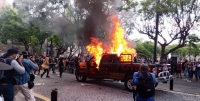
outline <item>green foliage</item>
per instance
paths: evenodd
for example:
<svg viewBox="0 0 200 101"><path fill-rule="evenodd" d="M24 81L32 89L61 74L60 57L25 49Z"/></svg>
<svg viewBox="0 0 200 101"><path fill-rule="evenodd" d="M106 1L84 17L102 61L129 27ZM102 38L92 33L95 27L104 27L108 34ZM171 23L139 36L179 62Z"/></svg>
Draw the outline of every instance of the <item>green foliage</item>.
<svg viewBox="0 0 200 101"><path fill-rule="evenodd" d="M29 30L27 26L27 25L24 24L21 19L19 14L18 14L17 10L14 9L10 7L6 7L2 9L1 9L0 13L1 23L2 21L1 26L1 42L5 44L7 44L7 40L12 40L10 41L16 42L23 43L25 47L25 50L28 50L29 48L28 42L29 42L30 35L31 35L28 30Z"/></svg>
<svg viewBox="0 0 200 101"><path fill-rule="evenodd" d="M16 10L13 9L9 7L6 7L2 9L0 14L1 22L2 22L1 25L1 42L6 44L7 42L7 40L11 40L20 41L20 39L27 37L29 35L25 32L27 31L24 31L26 27L23 24L21 19Z"/></svg>
<svg viewBox="0 0 200 101"><path fill-rule="evenodd" d="M187 47L183 47L181 48L180 48L174 51L173 53L177 53L178 54L182 57L186 57L187 56L189 52ZM166 47L166 51L168 51L172 49L177 46L177 44L174 44L170 45Z"/></svg>
<svg viewBox="0 0 200 101"><path fill-rule="evenodd" d="M193 27L194 23L198 21L200 9L198 0L142 0L138 1L132 0L124 0L125 4L119 9L124 10L130 9L128 10L133 13L132 14L132 20L126 20L129 21L133 21L133 25L134 29L138 30L139 33L147 35L150 39L155 40L156 36L158 36L158 44L160 44L161 48L161 58L162 58L166 57L169 53L173 52L182 47L187 43L186 38L189 34L189 32ZM166 47L174 42L175 41L179 42L177 43L175 47L171 48L169 49L171 50L166 50ZM167 40L166 35L166 33L168 34L167 36L169 36Z"/></svg>
<svg viewBox="0 0 200 101"><path fill-rule="evenodd" d="M138 53L141 53L146 55L147 57L152 58L154 53L154 46L153 42L149 41L141 42L142 41L137 41L136 44L136 49ZM161 50L159 46L157 49L157 51L160 55L160 53Z"/></svg>
<svg viewBox="0 0 200 101"><path fill-rule="evenodd" d="M191 55L195 57L199 55L200 53L200 47L199 49L200 44L197 43L200 42L200 41L199 37L195 34L191 34L187 37L186 44L185 46L174 51L173 53L177 53L178 54L182 57L184 57L189 56L190 58L190 54ZM176 44L171 45L167 46L166 50L168 51L168 50L172 49L178 45Z"/></svg>
<svg viewBox="0 0 200 101"><path fill-rule="evenodd" d="M188 42L189 54L189 59L190 61L190 56L193 54L195 56L197 56L199 52L198 53L198 48L196 43L199 42L200 42L200 38L195 34L192 34L188 36L186 42ZM193 51L194 53L192 53Z"/></svg>
<svg viewBox="0 0 200 101"><path fill-rule="evenodd" d="M46 37L46 35L45 34L41 32L39 28L34 26L29 26L21 20L22 15L19 15L18 11L15 9L8 7L4 7L6 8L2 8L0 12L0 22L3 22L1 23L0 24L1 33L0 35L0 39L2 43L7 44L7 40L10 40L14 42L14 44L19 43L23 43L24 47L25 45L25 50L29 50L29 44L35 52L36 50L37 52L39 45L39 44L43 44Z"/></svg>
<svg viewBox="0 0 200 101"><path fill-rule="evenodd" d="M193 55L195 57L200 55L200 47L199 49L200 45L200 44L195 45L198 47L196 48L192 48L191 51L191 55Z"/></svg>
<svg viewBox="0 0 200 101"><path fill-rule="evenodd" d="M39 51L40 47L39 46L39 42L38 38L34 36L30 36L30 43L29 44L33 51L33 53L35 53Z"/></svg>
<svg viewBox="0 0 200 101"><path fill-rule="evenodd" d="M52 35L48 37L48 41L52 41L57 48L61 47L62 45L62 43L61 38L54 34L52 34Z"/></svg>

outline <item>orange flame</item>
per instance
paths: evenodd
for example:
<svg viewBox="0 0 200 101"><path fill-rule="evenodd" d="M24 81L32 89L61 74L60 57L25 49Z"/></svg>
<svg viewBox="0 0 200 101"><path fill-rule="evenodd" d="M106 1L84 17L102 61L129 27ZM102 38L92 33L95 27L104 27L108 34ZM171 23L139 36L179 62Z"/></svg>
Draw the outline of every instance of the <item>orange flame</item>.
<svg viewBox="0 0 200 101"><path fill-rule="evenodd" d="M111 17L111 20L113 24L112 28L109 35L110 35L109 37L111 41L111 45L110 45L109 49L103 48L104 45L108 46L105 42L105 44L100 41L99 40L98 38L94 38L94 37L91 38L91 42L86 48L89 53L95 57L97 65L99 65L100 61L101 58L103 53L106 52L119 54L117 55L120 56L120 54L131 54L134 58L136 55L136 50L132 48L130 48L128 47L128 43L124 38L124 32L123 28L122 28L118 18L116 16L112 16L114 17ZM125 57L121 57L121 61L126 61L131 60L130 57L131 56L123 56Z"/></svg>
<svg viewBox="0 0 200 101"><path fill-rule="evenodd" d="M97 38L93 38L92 36L91 41L91 43L86 47L87 51L95 57L95 60L98 65L100 62L101 57L103 53L102 42L100 42Z"/></svg>

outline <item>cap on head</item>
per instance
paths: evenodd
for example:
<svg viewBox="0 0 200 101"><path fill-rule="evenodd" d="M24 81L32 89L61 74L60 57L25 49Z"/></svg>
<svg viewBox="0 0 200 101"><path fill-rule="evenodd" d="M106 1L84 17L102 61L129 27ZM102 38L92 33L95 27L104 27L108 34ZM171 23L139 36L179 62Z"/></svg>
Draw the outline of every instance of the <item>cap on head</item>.
<svg viewBox="0 0 200 101"><path fill-rule="evenodd" d="M141 64L140 66L140 70L143 71L148 71L148 65L146 64Z"/></svg>
<svg viewBox="0 0 200 101"><path fill-rule="evenodd" d="M8 57L14 54L17 54L18 52L18 50L13 48L9 49L8 48L6 55L5 53L5 57Z"/></svg>
<svg viewBox="0 0 200 101"><path fill-rule="evenodd" d="M17 51L19 50L12 48L8 50L7 53L12 54L17 54L19 52Z"/></svg>
<svg viewBox="0 0 200 101"><path fill-rule="evenodd" d="M24 56L29 56L31 54L27 51L23 51L22 54Z"/></svg>

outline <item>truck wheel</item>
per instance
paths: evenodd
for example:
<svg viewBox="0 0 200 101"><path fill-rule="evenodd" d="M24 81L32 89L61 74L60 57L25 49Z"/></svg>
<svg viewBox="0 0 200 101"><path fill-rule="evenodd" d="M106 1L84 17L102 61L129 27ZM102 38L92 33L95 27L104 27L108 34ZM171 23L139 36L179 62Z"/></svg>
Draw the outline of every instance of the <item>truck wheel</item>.
<svg viewBox="0 0 200 101"><path fill-rule="evenodd" d="M77 81L81 82L85 82L87 78L86 76L80 75L76 75L76 77Z"/></svg>
<svg viewBox="0 0 200 101"><path fill-rule="evenodd" d="M131 92L133 91L132 81L132 77L130 76L128 76L125 80L124 85L127 90Z"/></svg>

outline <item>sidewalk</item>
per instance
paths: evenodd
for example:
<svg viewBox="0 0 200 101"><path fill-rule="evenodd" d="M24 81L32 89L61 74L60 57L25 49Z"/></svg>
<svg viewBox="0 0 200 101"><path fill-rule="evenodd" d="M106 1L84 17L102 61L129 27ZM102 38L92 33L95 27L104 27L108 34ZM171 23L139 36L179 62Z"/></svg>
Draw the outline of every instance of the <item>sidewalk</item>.
<svg viewBox="0 0 200 101"><path fill-rule="evenodd" d="M182 79L174 77L173 91L186 93L191 94L200 95L200 81L196 81L194 78L191 82L186 81L188 80L184 78ZM156 89L163 90L169 90L170 84L170 82L169 82L165 84L160 82L156 88Z"/></svg>
<svg viewBox="0 0 200 101"><path fill-rule="evenodd" d="M36 101L50 101L51 100L47 98L43 98L43 97L44 96L40 97L41 95L36 94L38 93L34 93ZM14 101L26 101L24 96L20 91L15 98ZM45 99L46 99L47 100L45 100Z"/></svg>

